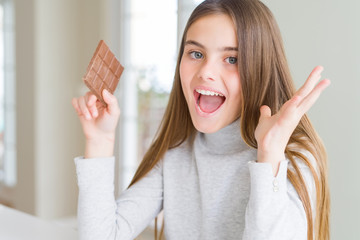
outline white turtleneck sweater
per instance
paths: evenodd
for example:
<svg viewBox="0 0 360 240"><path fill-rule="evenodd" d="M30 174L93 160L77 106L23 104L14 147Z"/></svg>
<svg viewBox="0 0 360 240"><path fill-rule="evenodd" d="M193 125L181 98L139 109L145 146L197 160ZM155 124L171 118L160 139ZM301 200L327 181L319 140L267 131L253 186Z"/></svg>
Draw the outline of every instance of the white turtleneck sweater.
<svg viewBox="0 0 360 240"><path fill-rule="evenodd" d="M241 138L239 120L213 134L197 133L193 146L186 142L176 148L168 151L163 158L145 177L128 189L123 192L116 201L114 194L114 157L108 158L86 159L81 157L75 158L78 179L79 193L78 212L79 234L80 240L120 240L133 239L144 230L147 225L163 210L165 225L164 233L167 240L217 239L222 240L242 239L247 240L263 240L267 239L282 240L297 239L302 240L307 238L307 222L305 212L301 201L297 193L287 177L288 160L281 161L278 175L274 177L270 163L256 163L256 150L249 148ZM313 206L315 199L315 188L312 176L308 168L304 164L298 163L307 184Z"/></svg>

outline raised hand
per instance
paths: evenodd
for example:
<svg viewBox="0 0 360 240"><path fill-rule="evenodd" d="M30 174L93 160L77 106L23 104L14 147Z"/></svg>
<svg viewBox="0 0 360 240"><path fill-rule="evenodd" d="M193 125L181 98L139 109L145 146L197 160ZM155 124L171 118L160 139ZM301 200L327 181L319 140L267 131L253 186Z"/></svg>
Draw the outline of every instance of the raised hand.
<svg viewBox="0 0 360 240"><path fill-rule="evenodd" d="M105 89L102 94L105 102L107 103L106 108L91 92L87 92L84 96L72 99L72 104L77 113L82 126L86 141L85 157L104 157L113 155L113 150L115 138L115 131L120 115L120 111L116 97L114 96Z"/></svg>
<svg viewBox="0 0 360 240"><path fill-rule="evenodd" d="M269 106L263 105L260 109L260 116L258 125L255 131L255 136L258 145L257 162L267 162L272 164L274 176L277 174L280 161L284 160L285 158L284 152L289 139L302 117L311 107L319 97L322 91L330 84L330 80L324 79L319 82L323 68L322 66L316 66L304 84L294 95L291 99L286 102L276 114L272 115Z"/></svg>

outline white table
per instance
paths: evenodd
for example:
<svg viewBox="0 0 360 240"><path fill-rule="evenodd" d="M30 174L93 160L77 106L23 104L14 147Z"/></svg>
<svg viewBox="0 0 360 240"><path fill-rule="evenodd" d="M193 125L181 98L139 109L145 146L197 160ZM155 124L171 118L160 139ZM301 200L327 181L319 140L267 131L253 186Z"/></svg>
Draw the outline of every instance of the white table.
<svg viewBox="0 0 360 240"><path fill-rule="evenodd" d="M41 219L25 213L4 206L0 204L0 240L67 240L77 240L78 238L77 231L70 227Z"/></svg>

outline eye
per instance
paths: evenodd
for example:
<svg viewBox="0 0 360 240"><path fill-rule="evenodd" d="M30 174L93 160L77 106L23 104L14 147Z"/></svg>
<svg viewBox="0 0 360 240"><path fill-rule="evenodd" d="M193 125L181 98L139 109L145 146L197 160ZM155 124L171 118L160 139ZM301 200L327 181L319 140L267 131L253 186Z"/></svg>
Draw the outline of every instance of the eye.
<svg viewBox="0 0 360 240"><path fill-rule="evenodd" d="M226 57L226 62L230 63L231 64L236 64L237 62L237 58L235 57L228 57L227 59Z"/></svg>
<svg viewBox="0 0 360 240"><path fill-rule="evenodd" d="M195 51L194 51L190 53L190 56L195 59L199 59L203 58L203 54L199 52Z"/></svg>

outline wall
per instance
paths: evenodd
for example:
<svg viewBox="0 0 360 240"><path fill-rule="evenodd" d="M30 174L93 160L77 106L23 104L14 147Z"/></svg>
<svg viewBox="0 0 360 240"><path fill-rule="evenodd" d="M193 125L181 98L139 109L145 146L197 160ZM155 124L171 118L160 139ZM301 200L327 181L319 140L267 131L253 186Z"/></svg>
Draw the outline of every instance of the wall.
<svg viewBox="0 0 360 240"><path fill-rule="evenodd" d="M109 17L105 14L110 7L110 1L84 0L29 0L17 0L15 4L16 23L17 95L17 125L18 185L13 189L11 198L15 208L47 219L63 217L76 214L77 200L77 189L75 169L73 158L83 154L84 148L84 141L81 127L76 114L71 105L71 99L87 91L81 79L97 44L100 39L109 39L108 34L113 25L109 24Z"/></svg>
<svg viewBox="0 0 360 240"><path fill-rule="evenodd" d="M78 6L77 1L66 0L62 1L35 0L35 48L36 52L35 59L36 79L35 83L36 89L35 99L36 113L35 119L36 165L35 169L36 173L36 215L46 218L74 213L76 206L73 201L76 195L76 184L74 164L71 160L75 153L79 153L79 143L81 139L77 136L79 126L76 122L76 116L70 106L71 98L76 95L77 82L81 81L81 74L79 68L79 48L80 44L78 32L80 27L78 20Z"/></svg>
<svg viewBox="0 0 360 240"><path fill-rule="evenodd" d="M296 1L266 0L265 2L273 12L278 22L282 32L289 62L297 87L301 86L315 65L322 65L326 68L322 75L332 80L332 83L309 112L310 118L326 146L329 159L329 176L332 206L331 211L331 227L332 239L343 239L354 240L360 238L359 221L360 209L359 205L360 199L360 160L358 150L360 146L360 52L360 2L351 0L342 1L330 0L308 0Z"/></svg>
<svg viewBox="0 0 360 240"><path fill-rule="evenodd" d="M35 63L34 59L35 53L34 44L35 46L34 29L35 25L34 20L34 0L25 1L15 1L14 7L15 9L15 14L16 62L16 114L17 120L16 124L17 140L17 164L18 168L17 177L17 184L8 200L12 201L14 206L19 209L31 213L35 213L35 150L35 102L34 98L35 94Z"/></svg>

